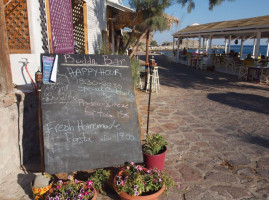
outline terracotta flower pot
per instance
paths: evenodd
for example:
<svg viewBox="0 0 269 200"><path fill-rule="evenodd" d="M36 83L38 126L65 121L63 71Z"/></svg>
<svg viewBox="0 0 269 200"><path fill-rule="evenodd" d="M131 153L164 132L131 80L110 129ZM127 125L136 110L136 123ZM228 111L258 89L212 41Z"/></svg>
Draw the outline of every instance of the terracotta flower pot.
<svg viewBox="0 0 269 200"><path fill-rule="evenodd" d="M165 185L163 185L163 187L158 191L152 194L141 196L132 196L124 192L119 193L119 196L121 200L158 200L159 196L162 194L165 189ZM116 177L117 175L114 178L114 182L113 187L116 192L117 192L116 185L115 187L116 181ZM119 175L121 175L123 171L121 171L117 174ZM143 169L146 170L148 169Z"/></svg>
<svg viewBox="0 0 269 200"><path fill-rule="evenodd" d="M94 190L94 195L92 199L92 200L96 200L97 198L97 190L96 192L95 188L93 188Z"/></svg>
<svg viewBox="0 0 269 200"><path fill-rule="evenodd" d="M159 197L163 192L165 188L164 185L160 190L155 193L151 194L152 195L140 196L131 196L124 192L121 192L119 195L121 200L158 200Z"/></svg>
<svg viewBox="0 0 269 200"><path fill-rule="evenodd" d="M165 151L163 153L156 155L149 155L143 152L144 162L146 166L147 169L151 169L156 168L162 171L163 171L164 168L165 156L167 149L167 147L165 147Z"/></svg>

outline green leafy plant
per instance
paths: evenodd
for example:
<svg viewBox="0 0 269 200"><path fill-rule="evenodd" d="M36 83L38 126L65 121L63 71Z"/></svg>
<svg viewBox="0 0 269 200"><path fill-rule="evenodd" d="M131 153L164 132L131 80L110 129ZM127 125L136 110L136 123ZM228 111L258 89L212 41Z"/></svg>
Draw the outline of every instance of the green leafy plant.
<svg viewBox="0 0 269 200"><path fill-rule="evenodd" d="M149 134L145 137L147 138L143 141L145 142L142 149L143 149L143 152L149 155L156 155L161 153L166 150L165 149L168 144L163 137L159 134Z"/></svg>
<svg viewBox="0 0 269 200"><path fill-rule="evenodd" d="M132 75L134 83L134 85L136 85L138 81L138 76L141 74L137 73L141 70L141 67L139 63L139 60L135 58L132 58L130 62L132 71Z"/></svg>
<svg viewBox="0 0 269 200"><path fill-rule="evenodd" d="M102 194L106 195L105 190L104 192L102 187L104 182L105 182L109 179L110 173L110 171L105 170L101 169L97 169L99 170L96 170L94 174L90 177L89 181L93 181L93 187Z"/></svg>
<svg viewBox="0 0 269 200"><path fill-rule="evenodd" d="M126 164L123 168L119 173L120 174L116 175L114 180L115 188L118 193L124 192L132 196L141 196L154 193L158 191L164 186L165 188L165 193L166 195L169 188L177 186L177 184L171 177L167 175L163 172L159 170L155 169L147 170L149 169L144 168L140 165L135 165L132 161L130 164Z"/></svg>

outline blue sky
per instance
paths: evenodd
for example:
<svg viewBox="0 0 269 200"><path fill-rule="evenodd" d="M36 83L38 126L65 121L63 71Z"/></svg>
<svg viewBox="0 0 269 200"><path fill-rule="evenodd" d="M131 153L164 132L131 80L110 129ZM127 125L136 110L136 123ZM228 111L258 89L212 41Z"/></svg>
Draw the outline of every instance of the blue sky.
<svg viewBox="0 0 269 200"><path fill-rule="evenodd" d="M260 16L269 15L269 0L243 0L225 1L219 6L214 7L213 11L208 10L208 0L194 0L196 7L191 13L187 13L187 7L183 8L178 4L173 5L164 12L170 15L179 18L181 22L180 25L174 26L168 31L161 32L155 32L153 39L157 41L158 44L161 44L166 41L172 42L172 38L171 34L181 29L185 28L185 27L194 23L204 24L206 23L224 21L255 17ZM224 39L222 40L213 40L213 44L219 44L224 45ZM248 40L243 44L253 44L252 40ZM124 5L128 6L128 0L123 0ZM263 39L261 42L262 45L265 45L267 40Z"/></svg>

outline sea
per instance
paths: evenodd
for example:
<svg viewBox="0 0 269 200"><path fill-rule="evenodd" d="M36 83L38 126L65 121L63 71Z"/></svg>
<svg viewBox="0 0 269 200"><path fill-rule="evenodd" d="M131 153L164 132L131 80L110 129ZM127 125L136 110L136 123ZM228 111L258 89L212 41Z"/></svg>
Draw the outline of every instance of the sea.
<svg viewBox="0 0 269 200"><path fill-rule="evenodd" d="M243 58L244 58L249 54L253 55L252 54L253 50L253 45L244 45L243 48ZM259 52L258 56L259 55L263 55L266 56L267 45L260 45ZM235 51L233 52L239 52L240 54L240 45L231 45L231 50ZM214 51L218 54L222 54L224 50L224 46L223 45L223 49L212 49L212 51ZM166 50L168 51L163 50L161 51L157 51L164 54L172 54L172 51ZM196 49L188 49L188 52L195 52L198 50Z"/></svg>

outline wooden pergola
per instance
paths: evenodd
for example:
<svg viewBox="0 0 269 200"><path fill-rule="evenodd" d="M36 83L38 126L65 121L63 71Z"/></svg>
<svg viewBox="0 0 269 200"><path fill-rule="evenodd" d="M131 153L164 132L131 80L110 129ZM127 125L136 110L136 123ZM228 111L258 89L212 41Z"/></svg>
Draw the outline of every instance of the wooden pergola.
<svg viewBox="0 0 269 200"><path fill-rule="evenodd" d="M199 38L199 44L198 53L201 49L201 39L203 39L202 46L203 44L203 52L205 49L205 41L207 41L207 46L206 50L210 56L211 50L212 39L216 39L225 38L225 53L230 53L231 41L234 40L241 40L240 56L242 56L243 48L243 43L249 39L253 39L253 55L256 59L259 53L260 41L263 37L269 40L269 15L266 16L262 16L258 17L235 20L229 21L224 21L212 23L202 24L200 25L194 24L172 34L173 38L173 51L175 48L175 41L177 37L178 43L177 49L179 49L180 40L187 38ZM269 53L269 45L267 41L267 50L266 57Z"/></svg>

